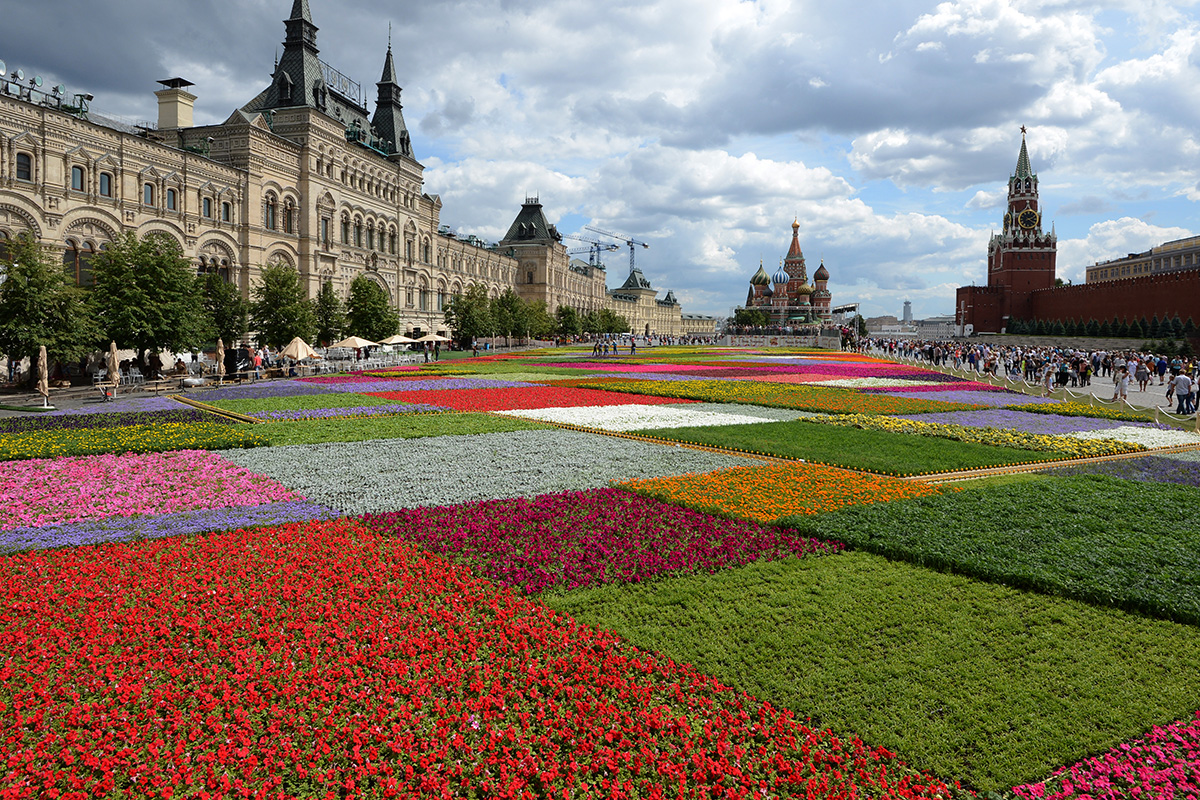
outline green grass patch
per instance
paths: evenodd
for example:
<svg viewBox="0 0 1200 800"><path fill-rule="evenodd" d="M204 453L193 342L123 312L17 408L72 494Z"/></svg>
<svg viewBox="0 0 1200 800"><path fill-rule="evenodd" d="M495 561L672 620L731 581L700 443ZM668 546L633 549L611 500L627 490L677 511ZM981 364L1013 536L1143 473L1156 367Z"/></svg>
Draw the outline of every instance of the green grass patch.
<svg viewBox="0 0 1200 800"><path fill-rule="evenodd" d="M883 431L817 424L797 420L746 425L672 428L637 431L641 435L803 459L809 461L894 475L907 475L1013 464L1040 460L1038 456L1021 449Z"/></svg>
<svg viewBox="0 0 1200 800"><path fill-rule="evenodd" d="M948 411L980 409L982 406L872 393L864 393L838 387L817 387L800 384L788 384L747 380L709 380L663 381L629 379L600 381L592 385L582 382L577 386L620 392L723 403L741 403L835 414L915 414Z"/></svg>
<svg viewBox="0 0 1200 800"><path fill-rule="evenodd" d="M1104 605L1109 605L1194 624L1200 624L1200 507L1196 488L1160 483L1150 491L1145 484L1105 476L1089 475L1051 478L1023 484L1015 494L1010 486L979 486L935 496L846 508L818 516L792 517L783 522L807 535L835 538L860 549L938 569L958 572L986 580Z"/></svg>
<svg viewBox="0 0 1200 800"><path fill-rule="evenodd" d="M39 430L4 434L0 439L0 460L11 460L93 455L111 453L146 453L192 449L217 450L256 447L268 444L267 439L259 433L259 426L211 422L189 423L172 422L102 428Z"/></svg>
<svg viewBox="0 0 1200 800"><path fill-rule="evenodd" d="M810 717L818 724L894 750L911 765L989 792L1045 777L1055 769L1139 735L1152 725L1190 716L1200 695L1200 630L1164 620L1155 620L928 570L865 553L850 553L818 559L795 559L750 565L713 574L663 579L637 585L613 585L542 597L548 604L582 622L613 630L633 644L691 664L731 685Z"/></svg>
<svg viewBox="0 0 1200 800"><path fill-rule="evenodd" d="M436 414L415 414L271 422L269 425L257 426L273 445L313 444L329 442L343 442L452 435L464 435L547 428L551 426L532 421L479 413L440 413Z"/></svg>
<svg viewBox="0 0 1200 800"><path fill-rule="evenodd" d="M393 404L397 401L354 392L332 392L324 394L301 395L247 399L218 400L205 403L214 407L247 415L259 412L319 409L330 408L349 408L364 406Z"/></svg>

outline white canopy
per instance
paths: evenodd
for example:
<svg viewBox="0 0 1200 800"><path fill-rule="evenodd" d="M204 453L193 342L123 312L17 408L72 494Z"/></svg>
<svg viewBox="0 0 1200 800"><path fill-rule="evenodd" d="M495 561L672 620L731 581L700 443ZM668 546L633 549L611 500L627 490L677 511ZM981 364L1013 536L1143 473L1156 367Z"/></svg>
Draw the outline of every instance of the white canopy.
<svg viewBox="0 0 1200 800"><path fill-rule="evenodd" d="M378 343L355 336L351 336L328 346L331 348L352 348L356 349L374 346L378 346Z"/></svg>
<svg viewBox="0 0 1200 800"><path fill-rule="evenodd" d="M416 340L400 334L396 334L381 341L380 344L387 345L414 343Z"/></svg>
<svg viewBox="0 0 1200 800"><path fill-rule="evenodd" d="M283 357L290 358L294 360L300 360L308 358L321 358L301 337L296 337L284 348L280 354Z"/></svg>

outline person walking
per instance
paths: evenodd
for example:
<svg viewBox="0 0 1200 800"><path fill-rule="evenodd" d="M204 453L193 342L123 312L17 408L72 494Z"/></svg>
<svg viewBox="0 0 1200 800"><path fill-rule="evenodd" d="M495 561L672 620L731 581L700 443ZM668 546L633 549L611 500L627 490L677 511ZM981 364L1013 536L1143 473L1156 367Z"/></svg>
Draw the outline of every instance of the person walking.
<svg viewBox="0 0 1200 800"><path fill-rule="evenodd" d="M1127 401L1128 386L1130 377L1126 366L1118 366L1113 373L1114 391L1113 402L1117 401L1118 399Z"/></svg>
<svg viewBox="0 0 1200 800"><path fill-rule="evenodd" d="M1191 399L1192 385L1192 380L1182 369L1180 373L1173 378L1173 386L1178 405L1176 411L1177 414L1188 415L1194 412L1194 406Z"/></svg>
<svg viewBox="0 0 1200 800"><path fill-rule="evenodd" d="M1147 361L1138 360L1135 375L1139 387L1139 391L1145 392L1150 378L1150 370Z"/></svg>

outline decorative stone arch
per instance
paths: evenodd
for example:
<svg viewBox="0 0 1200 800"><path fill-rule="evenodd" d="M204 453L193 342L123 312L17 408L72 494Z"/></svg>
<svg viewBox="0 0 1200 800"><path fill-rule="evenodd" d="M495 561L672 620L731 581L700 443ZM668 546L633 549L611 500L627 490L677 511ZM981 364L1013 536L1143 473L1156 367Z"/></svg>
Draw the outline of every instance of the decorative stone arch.
<svg viewBox="0 0 1200 800"><path fill-rule="evenodd" d="M373 282L383 290L387 299L389 307L395 305L393 297L393 293L386 280L381 275L376 272L370 271L365 271L359 274L365 277Z"/></svg>
<svg viewBox="0 0 1200 800"><path fill-rule="evenodd" d="M297 261L295 255L287 249L282 247L278 247L271 251L263 265L277 263L281 263L294 270L297 269Z"/></svg>
<svg viewBox="0 0 1200 800"><path fill-rule="evenodd" d="M116 241L119 235L121 228L119 221L99 210L90 208L84 210L77 216L68 215L63 226L64 237L77 237L97 244Z"/></svg>
<svg viewBox="0 0 1200 800"><path fill-rule="evenodd" d="M456 279L452 283L450 287L450 291L451 295L461 295L463 292L463 287L460 281Z"/></svg>
<svg viewBox="0 0 1200 800"><path fill-rule="evenodd" d="M15 238L20 233L27 231L37 240L42 240L42 229L34 215L28 211L12 204L0 203L0 230L5 230L9 232L11 238Z"/></svg>
<svg viewBox="0 0 1200 800"><path fill-rule="evenodd" d="M173 242L181 254L185 251L182 243L187 240L183 230L174 224L164 220L151 220L138 227L137 234L139 239L148 239L157 237Z"/></svg>
<svg viewBox="0 0 1200 800"><path fill-rule="evenodd" d="M207 239L197 248L198 274L218 274L227 282L234 282L238 267L235 247L220 238L213 237Z"/></svg>

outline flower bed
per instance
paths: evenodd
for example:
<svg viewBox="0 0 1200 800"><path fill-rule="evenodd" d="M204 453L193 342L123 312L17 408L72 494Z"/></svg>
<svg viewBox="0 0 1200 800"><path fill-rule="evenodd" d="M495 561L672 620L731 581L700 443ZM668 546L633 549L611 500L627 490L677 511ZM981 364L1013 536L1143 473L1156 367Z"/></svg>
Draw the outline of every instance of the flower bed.
<svg viewBox="0 0 1200 800"><path fill-rule="evenodd" d="M481 576L531 595L553 588L567 590L613 582L640 582L660 574L710 572L759 560L838 551L842 545L791 535L779 528L717 518L612 488L415 510L363 517L363 524L376 531L403 537L437 553L467 563Z"/></svg>
<svg viewBox="0 0 1200 800"><path fill-rule="evenodd" d="M301 499L249 505L127 517L113 516L54 525L22 527L0 531L0 555L24 550L87 545L161 538L250 527L335 518L341 516L339 511Z"/></svg>
<svg viewBox="0 0 1200 800"><path fill-rule="evenodd" d="M252 415L260 412L289 411L334 408L348 408L375 405L386 405L387 401L375 397L347 392L324 392L319 394L307 394L288 397L274 397L243 399L217 400L211 403L212 406L245 415Z"/></svg>
<svg viewBox="0 0 1200 800"><path fill-rule="evenodd" d="M1051 398L1028 396L995 387L988 389L978 388L972 389L964 388L960 385L942 385L913 386L893 389L859 389L862 394L880 394L900 398L918 396L924 399L935 401L964 403L977 406L1008 407L1030 410L1027 406L1053 406L1058 402Z"/></svg>
<svg viewBox="0 0 1200 800"><path fill-rule="evenodd" d="M371 396L404 402L427 403L448 407L461 411L483 412L510 409L537 409L544 408L601 406L623 404L678 404L680 400L663 397L622 394L616 391L601 391L589 388L574 388L555 385L484 389L372 392Z"/></svg>
<svg viewBox="0 0 1200 800"><path fill-rule="evenodd" d="M104 428L71 429L7 434L0 438L0 460L33 459L113 453L144 453L183 450L220 450L259 447L268 443L266 438L251 425L211 421L199 423L165 423Z"/></svg>
<svg viewBox="0 0 1200 800"><path fill-rule="evenodd" d="M1056 771L1052 777L1042 782L1014 787L1013 795L1024 800L1120 800L1124 798L1160 798L1164 800L1200 797L1200 710L1191 720L1174 722L1164 726L1155 725L1145 736L1104 753Z"/></svg>
<svg viewBox="0 0 1200 800"><path fill-rule="evenodd" d="M1147 415L1143 413L1137 413L1100 405L1094 405L1072 401L1063 402L1053 400L1049 398L1038 398L1034 403L1027 405L1023 403L1015 403L1005 407L1012 409L1031 413L1050 414L1065 416L1077 416L1136 422L1147 422Z"/></svg>
<svg viewBox="0 0 1200 800"><path fill-rule="evenodd" d="M1022 410L1000 409L937 413L908 417L922 422L946 424L977 428L991 428L1049 435L1062 435L1087 431L1112 431L1122 427L1122 423L1115 420L1104 420L1088 417L1033 413ZM1139 426L1163 430L1171 430L1167 425L1142 422Z"/></svg>
<svg viewBox="0 0 1200 800"><path fill-rule="evenodd" d="M216 454L204 451L181 451L165 453L112 455L21 461L0 464L0 530L60 523L82 519L168 513L177 511L260 504L266 502L296 499L296 495L274 481L229 463Z"/></svg>
<svg viewBox="0 0 1200 800"><path fill-rule="evenodd" d="M1066 434L1069 438L1088 441L1094 441L1103 439L1129 443L1139 448L1152 449L1186 445L1200 444L1200 437L1195 432L1171 429L1164 426L1152 426L1152 424L1133 425L1128 423L1115 428L1104 430L1082 431Z"/></svg>
<svg viewBox="0 0 1200 800"><path fill-rule="evenodd" d="M38 417L49 418L60 416L70 416L100 414L133 413L159 411L177 410L181 407L179 403L168 397L161 396L149 397L122 397L119 389L118 398L112 401L91 403L77 408L56 410L51 412L41 412Z"/></svg>
<svg viewBox="0 0 1200 800"><path fill-rule="evenodd" d="M329 393L329 388L320 384L306 383L299 380L271 380L233 385L224 385L198 392L193 395L197 400L207 403L228 400L255 400L259 399L293 397Z"/></svg>
<svg viewBox="0 0 1200 800"><path fill-rule="evenodd" d="M594 385L611 391L712 402L732 402L798 409L833 414L850 414L854 413L881 414L923 413L935 411L964 410L974 406L958 403L947 403L917 398L865 394L846 389L749 381L696 380L672 382L628 381L608 381L582 385Z"/></svg>
<svg viewBox="0 0 1200 800"><path fill-rule="evenodd" d="M256 473L268 475L309 499L351 514L383 512L428 505L447 505L489 499L527 496L602 487L614 481L707 471L748 463L744 458L571 431L546 429L484 434L263 448L229 453L226 457Z"/></svg>
<svg viewBox="0 0 1200 800"><path fill-rule="evenodd" d="M851 737L811 728L792 715L683 665L621 643L619 639L492 585L417 547L343 521L242 530L205 537L22 554L0 560L6 614L1 619L0 722L5 732L5 797L191 795L265 797L442 797L470 790L484 796L631 796L712 797L715 788L727 796L948 798L948 786Z"/></svg>
<svg viewBox="0 0 1200 800"><path fill-rule="evenodd" d="M345 417L378 416L385 415L444 412L447 408L425 404L395 404L384 403L376 405L366 405L325 408L283 409L253 412L248 416L269 421L309 419L327 419Z"/></svg>
<svg viewBox="0 0 1200 800"><path fill-rule="evenodd" d="M613 431L629 431L645 429L765 423L773 420L764 417L721 412L693 410L685 406L661 405L613 405L578 408L556 408L500 411L499 413L548 422Z"/></svg>
<svg viewBox="0 0 1200 800"><path fill-rule="evenodd" d="M1148 455L1142 457L1060 467L1044 471L1043 474L1063 475L1101 475L1139 482L1155 484L1175 484L1200 488L1200 458L1182 459L1176 456L1171 457Z"/></svg>
<svg viewBox="0 0 1200 800"><path fill-rule="evenodd" d="M706 474L698 474L625 482L622 486L643 495L705 511L715 510L756 521L769 523L786 516L818 514L847 506L938 494L939 490L922 483L804 463L787 463L766 466L742 467Z"/></svg>
<svg viewBox="0 0 1200 800"><path fill-rule="evenodd" d="M174 408L155 411L130 411L111 413L66 414L55 416L44 414L0 419L0 433L96 428L104 428L167 423L186 423L209 422L223 424L239 424L235 420L173 402Z"/></svg>
<svg viewBox="0 0 1200 800"><path fill-rule="evenodd" d="M830 415L803 418L804 422L816 424L830 424L950 439L1039 452L1055 453L1070 457L1092 457L1144 450L1144 446L1118 437L1119 429L1112 431L1098 431L1094 437L1075 434L1056 436L990 428L975 428L967 426L924 422L916 419L859 414L834 416Z"/></svg>

